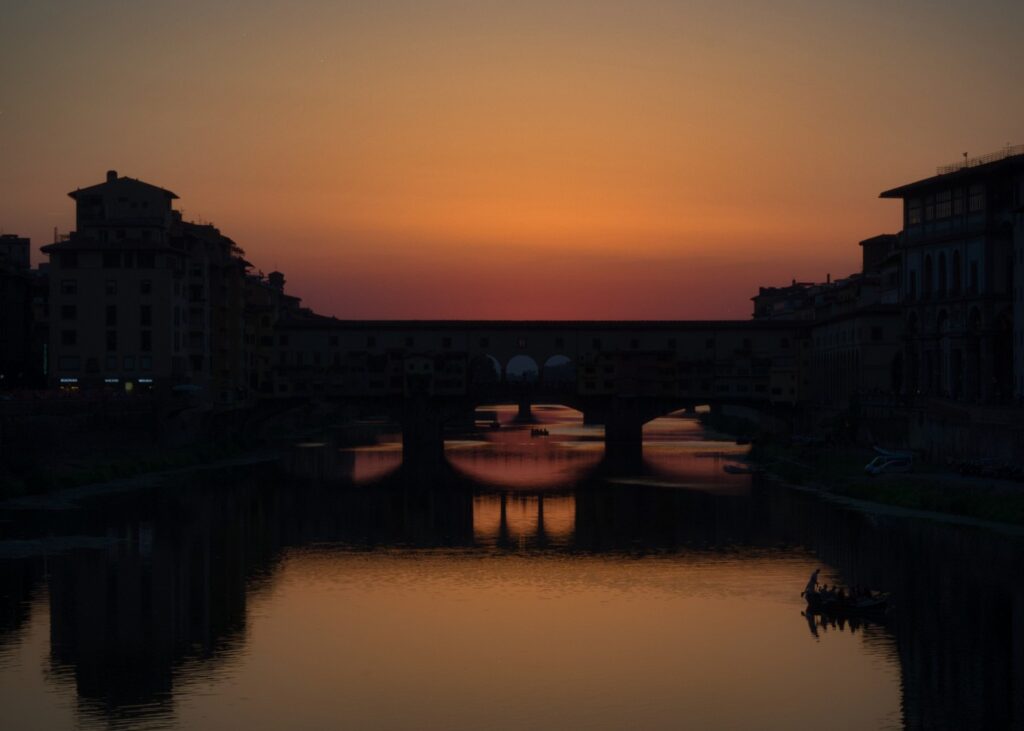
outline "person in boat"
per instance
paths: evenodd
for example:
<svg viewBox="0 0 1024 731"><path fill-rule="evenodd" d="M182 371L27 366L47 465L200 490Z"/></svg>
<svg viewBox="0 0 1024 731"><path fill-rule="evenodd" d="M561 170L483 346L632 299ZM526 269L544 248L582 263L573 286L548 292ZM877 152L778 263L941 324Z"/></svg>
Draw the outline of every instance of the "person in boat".
<svg viewBox="0 0 1024 731"><path fill-rule="evenodd" d="M804 593L809 595L818 591L817 581L820 570L819 568L813 571L805 588Z"/></svg>

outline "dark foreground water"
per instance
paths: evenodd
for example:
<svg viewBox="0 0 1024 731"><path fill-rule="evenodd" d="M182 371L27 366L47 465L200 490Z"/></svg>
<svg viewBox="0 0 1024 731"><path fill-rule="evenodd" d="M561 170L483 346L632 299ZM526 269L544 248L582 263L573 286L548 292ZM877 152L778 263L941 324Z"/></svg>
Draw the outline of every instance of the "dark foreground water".
<svg viewBox="0 0 1024 731"><path fill-rule="evenodd" d="M507 429L449 444L449 470L430 475L402 469L396 444L345 453L349 481L320 483L285 478L266 466L196 475L153 489L89 500L77 509L0 512L0 729L571 729L1020 728L1024 722L1024 590L1018 539L925 521L849 512L805 494L723 473L722 466L744 448L707 440L695 422L665 418L647 429L644 468L612 478L604 470L599 435L563 409L539 410L551 436L531 439L528 430ZM884 623L822 625L803 616L799 593L810 571L822 565L827 578L891 591L896 606Z"/></svg>

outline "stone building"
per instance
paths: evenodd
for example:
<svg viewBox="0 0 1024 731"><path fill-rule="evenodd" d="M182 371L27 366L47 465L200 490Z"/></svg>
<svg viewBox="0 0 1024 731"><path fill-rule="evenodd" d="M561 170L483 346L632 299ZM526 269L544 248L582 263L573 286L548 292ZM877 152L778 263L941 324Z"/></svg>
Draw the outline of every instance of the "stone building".
<svg viewBox="0 0 1024 731"><path fill-rule="evenodd" d="M119 392L172 391L177 386L202 391L210 402L233 403L245 398L248 381L245 352L245 287L247 263L234 243L212 226L185 222L171 204L177 195L165 189L109 171L105 182L68 193L76 204L76 230L62 240L42 248L50 256L49 323L49 382L67 388L102 388Z"/></svg>
<svg viewBox="0 0 1024 731"><path fill-rule="evenodd" d="M903 226L901 241L902 277L901 297L905 336L905 383L909 394L975 403L1005 403L1021 391L1021 344L1017 344L1017 384L1014 378L1014 244L1020 240L1019 215L1024 177L1024 146L940 168L935 176L882 192L880 197L903 200Z"/></svg>

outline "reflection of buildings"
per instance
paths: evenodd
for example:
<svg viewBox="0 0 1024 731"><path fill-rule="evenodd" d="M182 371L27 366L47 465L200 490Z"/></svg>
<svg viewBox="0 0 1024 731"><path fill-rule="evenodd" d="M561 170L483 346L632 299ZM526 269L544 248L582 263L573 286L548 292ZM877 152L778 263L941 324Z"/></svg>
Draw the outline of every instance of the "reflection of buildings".
<svg viewBox="0 0 1024 731"><path fill-rule="evenodd" d="M942 526L848 512L810 496L757 484L748 496L589 481L571 492L497 493L476 487L454 472L436 489L423 490L417 476L400 472L370 487L289 483L261 468L228 477L210 477L211 483L124 498L93 517L87 531L111 538L110 546L56 556L48 564L53 665L73 673L84 713L131 721L139 713L171 714L179 672L210 672L242 649L251 596L273 581L275 565L290 547L339 545L345 549L454 547L487 555L496 550L626 554L661 553L679 556L758 549L784 560L796 545L812 549L847 581L893 592L896 609L885 626L863 632L864 640L885 654L895 647L902 664L905 720L909 728L1004 728L1023 719L1024 593L1012 583L1024 552L1019 541ZM2 575L2 595L23 597L5 610L7 633L19 633L27 599L42 579L38 570L7 567ZM804 621L794 609L793 622Z"/></svg>

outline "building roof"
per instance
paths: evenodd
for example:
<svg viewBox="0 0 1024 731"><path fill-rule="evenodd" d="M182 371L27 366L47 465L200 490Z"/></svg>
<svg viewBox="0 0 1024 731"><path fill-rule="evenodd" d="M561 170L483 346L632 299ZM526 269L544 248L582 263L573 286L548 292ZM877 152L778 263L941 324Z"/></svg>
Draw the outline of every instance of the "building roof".
<svg viewBox="0 0 1024 731"><path fill-rule="evenodd" d="M1024 146L1008 147L1003 151L971 159L965 159L961 164L940 167L938 174L879 193L879 198L903 198L923 188L955 183L1024 165Z"/></svg>
<svg viewBox="0 0 1024 731"><path fill-rule="evenodd" d="M178 197L175 193L161 187L150 184L140 180L124 176L118 177L115 170L107 172L107 178L104 182L69 192L68 196L77 200L77 197L82 194L93 194L102 193L109 185L114 184L122 186L143 187L164 193L171 199L177 199Z"/></svg>

